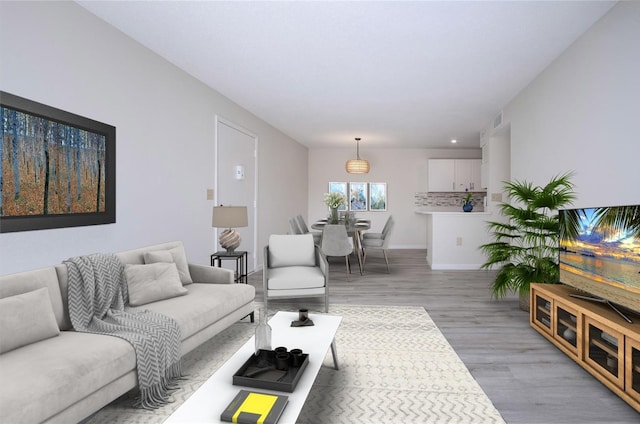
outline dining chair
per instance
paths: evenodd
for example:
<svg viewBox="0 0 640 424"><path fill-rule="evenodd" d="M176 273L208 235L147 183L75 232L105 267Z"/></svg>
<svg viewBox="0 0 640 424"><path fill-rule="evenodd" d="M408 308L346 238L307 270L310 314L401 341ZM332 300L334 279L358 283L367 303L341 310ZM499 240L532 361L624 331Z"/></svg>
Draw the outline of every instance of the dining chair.
<svg viewBox="0 0 640 424"><path fill-rule="evenodd" d="M302 234L302 232L295 218L290 218L289 221L290 228L291 232L291 234Z"/></svg>
<svg viewBox="0 0 640 424"><path fill-rule="evenodd" d="M346 266L347 282L351 272L349 255L354 251L350 241L344 224L326 224L323 229L320 249L323 254L328 257L344 257Z"/></svg>
<svg viewBox="0 0 640 424"><path fill-rule="evenodd" d="M268 310L268 299L274 299L316 297L324 297L325 313L328 313L329 289L329 266L326 257L321 253L320 248L313 243L313 238L311 234L289 235L270 235L268 245L264 247L263 285L265 310Z"/></svg>
<svg viewBox="0 0 640 424"><path fill-rule="evenodd" d="M390 234L393 227L393 220L389 219L383 230L381 234L382 238L375 238L371 237L362 239L363 259L363 267L365 266L367 255L368 250L382 250L386 265L388 274L390 271L387 252L390 238Z"/></svg>
<svg viewBox="0 0 640 424"><path fill-rule="evenodd" d="M302 215L297 215L296 219L298 224L298 226L301 232L301 234L311 233L314 239L314 243L319 246L322 236L322 232L316 231L310 231L306 224L306 223Z"/></svg>
<svg viewBox="0 0 640 424"><path fill-rule="evenodd" d="M369 238L376 239L380 239L384 237L383 234L388 230L388 226L389 226L392 220L392 216L390 215L387 220L381 232L380 233L366 232L364 234L362 238L364 239Z"/></svg>

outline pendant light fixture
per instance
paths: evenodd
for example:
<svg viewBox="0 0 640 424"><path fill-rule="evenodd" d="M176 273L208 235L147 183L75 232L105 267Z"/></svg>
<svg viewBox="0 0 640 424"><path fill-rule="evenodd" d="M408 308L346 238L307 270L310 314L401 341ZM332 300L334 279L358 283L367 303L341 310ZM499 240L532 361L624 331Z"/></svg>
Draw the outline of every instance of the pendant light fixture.
<svg viewBox="0 0 640 424"><path fill-rule="evenodd" d="M357 143L357 158L354 160L348 160L346 163L346 171L351 174L355 174L368 173L370 169L369 161L360 159L359 154L359 141L362 139L358 137L355 139Z"/></svg>

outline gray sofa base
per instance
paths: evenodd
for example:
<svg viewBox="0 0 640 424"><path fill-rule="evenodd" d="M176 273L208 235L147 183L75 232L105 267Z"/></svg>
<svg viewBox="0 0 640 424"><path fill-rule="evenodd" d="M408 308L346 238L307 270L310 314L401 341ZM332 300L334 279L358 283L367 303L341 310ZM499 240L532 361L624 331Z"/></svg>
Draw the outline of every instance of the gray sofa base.
<svg viewBox="0 0 640 424"><path fill-rule="evenodd" d="M137 376L135 371L131 371L125 375L118 378L106 386L86 397L77 403L67 408L43 422L49 424L66 424L79 421L91 415L104 406L112 402L127 392L137 387ZM182 346L182 354L183 356L199 346L230 326L248 315L254 313L254 304L251 302L222 319L183 341Z"/></svg>
<svg viewBox="0 0 640 424"><path fill-rule="evenodd" d="M47 287L58 327L61 331L59 336L46 339L0 354L0 423L65 423L80 422L120 396L137 387L137 377L135 353L132 346L121 338L103 335L78 333L72 331L67 308L67 278L65 265L53 267L0 277L0 299ZM200 265L188 264L194 283L184 286L189 291L186 295L142 305L139 309L147 309L175 318L182 331L182 355L186 354L254 311L255 290L253 286L234 283L234 274L231 270ZM116 253L123 263L144 264L143 253L149 251L183 249L181 241Z"/></svg>

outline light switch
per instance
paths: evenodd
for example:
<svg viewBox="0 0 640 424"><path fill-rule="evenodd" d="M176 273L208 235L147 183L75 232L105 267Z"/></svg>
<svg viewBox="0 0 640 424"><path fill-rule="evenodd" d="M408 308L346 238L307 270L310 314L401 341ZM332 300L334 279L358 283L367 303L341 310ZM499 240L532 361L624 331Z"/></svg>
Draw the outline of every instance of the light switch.
<svg viewBox="0 0 640 424"><path fill-rule="evenodd" d="M207 199L208 200L214 200L214 190L212 189L207 189L206 193Z"/></svg>
<svg viewBox="0 0 640 424"><path fill-rule="evenodd" d="M500 202L502 201L502 193L498 192L499 193L492 193L491 196L491 201Z"/></svg>

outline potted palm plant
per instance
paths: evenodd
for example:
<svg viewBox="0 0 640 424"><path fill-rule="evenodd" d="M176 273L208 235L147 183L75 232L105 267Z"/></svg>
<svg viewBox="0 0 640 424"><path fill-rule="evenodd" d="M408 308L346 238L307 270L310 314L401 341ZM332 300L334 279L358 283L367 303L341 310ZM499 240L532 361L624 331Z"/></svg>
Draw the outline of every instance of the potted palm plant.
<svg viewBox="0 0 640 424"><path fill-rule="evenodd" d="M488 228L495 241L479 246L488 257L482 268L487 269L499 269L491 286L492 296L499 299L504 298L509 291L519 293L521 301L520 308L528 311L528 296L530 283L557 283L559 278L558 257L558 245L559 223L557 210L569 205L575 199L574 186L570 181L572 172L553 177L546 186L534 186L531 182L521 181L507 182L504 187L510 201L499 204L499 208L506 222L488 222Z"/></svg>

